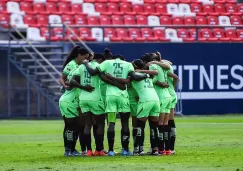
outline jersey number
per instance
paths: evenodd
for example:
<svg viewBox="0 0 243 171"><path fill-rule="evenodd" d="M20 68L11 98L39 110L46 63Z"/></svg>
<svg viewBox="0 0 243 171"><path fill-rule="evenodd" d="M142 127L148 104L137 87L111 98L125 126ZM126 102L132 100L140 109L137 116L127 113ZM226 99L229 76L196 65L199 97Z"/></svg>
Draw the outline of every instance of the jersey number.
<svg viewBox="0 0 243 171"><path fill-rule="evenodd" d="M91 75L86 71L84 71L85 76L84 83L87 84L91 84Z"/></svg>
<svg viewBox="0 0 243 171"><path fill-rule="evenodd" d="M144 87L147 88L153 88L153 85L151 83L151 79L147 78L144 80L145 84Z"/></svg>
<svg viewBox="0 0 243 171"><path fill-rule="evenodd" d="M114 63L113 65L115 68L113 74L115 75L119 75L117 74L121 75L123 72L123 67L121 65L123 64L119 63Z"/></svg>

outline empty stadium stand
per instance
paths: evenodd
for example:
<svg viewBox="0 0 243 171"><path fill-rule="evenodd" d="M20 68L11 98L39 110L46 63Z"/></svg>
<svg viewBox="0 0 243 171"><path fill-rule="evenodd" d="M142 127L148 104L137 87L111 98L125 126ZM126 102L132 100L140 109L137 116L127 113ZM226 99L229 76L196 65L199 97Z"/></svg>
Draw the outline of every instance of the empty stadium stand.
<svg viewBox="0 0 243 171"><path fill-rule="evenodd" d="M193 42L197 40L200 42L243 42L243 4L239 4L234 0L20 0L1 0L0 5L0 26L7 29L10 25L19 29L26 29L28 40L39 41L51 40L52 41L59 41L71 39L75 41L78 38L62 25L64 24L69 25L75 33L84 41L100 41L123 42ZM200 28L196 31L195 26Z"/></svg>

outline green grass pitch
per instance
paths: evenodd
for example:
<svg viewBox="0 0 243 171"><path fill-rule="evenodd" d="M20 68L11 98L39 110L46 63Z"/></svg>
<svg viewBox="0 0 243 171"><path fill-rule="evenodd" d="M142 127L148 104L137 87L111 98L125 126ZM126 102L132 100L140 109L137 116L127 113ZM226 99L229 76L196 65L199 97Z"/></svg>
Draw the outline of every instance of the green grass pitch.
<svg viewBox="0 0 243 171"><path fill-rule="evenodd" d="M98 170L113 171L117 170L130 171L150 170L167 171L239 171L243 171L243 115L226 115L228 116L198 117L188 117L176 118L177 128L177 139L176 148L177 154L173 156L148 156L126 157L121 156L109 157L71 157L67 158L63 157L63 146L62 135L63 123L61 120L55 121L48 121L44 120L38 121L18 121L4 120L0 121L0 171L14 171L18 170L25 171L66 171ZM116 139L115 150L119 152L121 148L120 141L120 123L117 121L116 130ZM148 127L147 125L146 140L146 150L149 148ZM132 139L129 147L132 147ZM104 142L107 146L107 141Z"/></svg>

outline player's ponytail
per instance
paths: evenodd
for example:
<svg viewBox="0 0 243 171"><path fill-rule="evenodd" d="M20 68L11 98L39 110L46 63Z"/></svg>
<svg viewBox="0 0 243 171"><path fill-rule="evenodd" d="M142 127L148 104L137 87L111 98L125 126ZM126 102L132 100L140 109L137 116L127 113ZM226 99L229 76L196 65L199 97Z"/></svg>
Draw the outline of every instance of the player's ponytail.
<svg viewBox="0 0 243 171"><path fill-rule="evenodd" d="M106 59L112 59L113 57L112 53L111 53L110 49L106 48L104 51L105 60Z"/></svg>
<svg viewBox="0 0 243 171"><path fill-rule="evenodd" d="M78 52L80 48L80 46L75 46L71 51L68 56L65 62L64 61L63 70L65 68L67 64L78 56Z"/></svg>

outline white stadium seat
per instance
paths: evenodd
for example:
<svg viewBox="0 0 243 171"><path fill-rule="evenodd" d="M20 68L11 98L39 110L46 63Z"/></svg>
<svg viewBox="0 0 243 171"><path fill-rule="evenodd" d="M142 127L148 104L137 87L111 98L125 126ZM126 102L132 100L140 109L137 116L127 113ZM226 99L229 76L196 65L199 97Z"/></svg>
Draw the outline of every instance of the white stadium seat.
<svg viewBox="0 0 243 171"><path fill-rule="evenodd" d="M83 12L89 15L99 16L101 14L97 12L96 12L94 4L90 3L83 3L82 6Z"/></svg>
<svg viewBox="0 0 243 171"><path fill-rule="evenodd" d="M33 0L34 3L46 3L46 0Z"/></svg>
<svg viewBox="0 0 243 171"><path fill-rule="evenodd" d="M160 26L160 20L158 16L148 16L148 25L151 26Z"/></svg>
<svg viewBox="0 0 243 171"><path fill-rule="evenodd" d="M83 0L71 0L71 3L74 4L82 4L83 2Z"/></svg>
<svg viewBox="0 0 243 171"><path fill-rule="evenodd" d="M184 14L180 12L177 4L173 4L171 3L166 5L167 11L168 13L173 15L174 16L184 16Z"/></svg>
<svg viewBox="0 0 243 171"><path fill-rule="evenodd" d="M174 29L166 29L165 32L165 36L168 40L169 38L171 42L183 42L183 39L182 38L178 38L177 33L178 32Z"/></svg>
<svg viewBox="0 0 243 171"><path fill-rule="evenodd" d="M48 19L49 17L49 24L51 24L51 26L61 27L62 25L62 21L61 16L57 15L49 15Z"/></svg>
<svg viewBox="0 0 243 171"><path fill-rule="evenodd" d="M231 26L230 20L228 16L219 16L219 25L224 26Z"/></svg>
<svg viewBox="0 0 243 171"><path fill-rule="evenodd" d="M47 40L43 37L41 37L40 32L40 30L38 28L30 27L27 29L27 40L38 41L43 41Z"/></svg>
<svg viewBox="0 0 243 171"><path fill-rule="evenodd" d="M15 27L18 28L27 28L28 26L29 25L25 24L24 25L23 16L19 14L11 14L10 19L10 24Z"/></svg>
<svg viewBox="0 0 243 171"><path fill-rule="evenodd" d="M8 2L7 3L7 11L10 13L12 13L24 15L25 13L21 11L20 10L19 3L15 2L10 2L12 1Z"/></svg>
<svg viewBox="0 0 243 171"><path fill-rule="evenodd" d="M92 28L91 31L91 36L97 40L95 41L103 41L103 29L99 28Z"/></svg>
<svg viewBox="0 0 243 171"><path fill-rule="evenodd" d="M191 12L190 6L187 4L179 4L179 12L185 15L186 16L196 16L196 14Z"/></svg>

